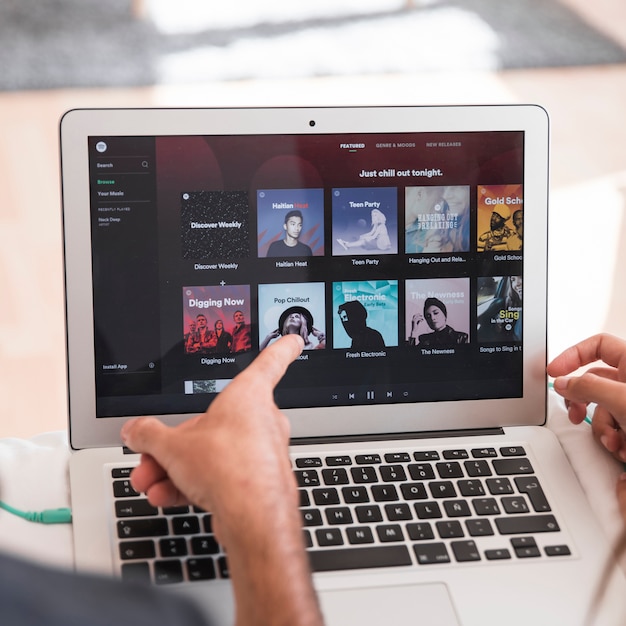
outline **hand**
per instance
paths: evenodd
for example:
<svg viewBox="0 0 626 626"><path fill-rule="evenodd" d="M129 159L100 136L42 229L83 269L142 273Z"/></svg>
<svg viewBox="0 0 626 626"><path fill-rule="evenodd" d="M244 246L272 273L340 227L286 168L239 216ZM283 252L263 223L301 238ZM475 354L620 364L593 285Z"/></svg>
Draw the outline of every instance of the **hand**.
<svg viewBox="0 0 626 626"><path fill-rule="evenodd" d="M607 334L601 334L589 338L569 348L551 362L547 368L548 375L556 377L554 384L555 391L565 398L570 420L577 425L584 420L589 402L597 404L593 417L592 430L595 438L620 461L626 462L626 341ZM589 369L577 376L566 376L581 367L601 360L602 364Z"/></svg>
<svg viewBox="0 0 626 626"><path fill-rule="evenodd" d="M320 344L324 342L325 342L325 333L322 331L314 327L312 327L312 331L313 336L317 339Z"/></svg>
<svg viewBox="0 0 626 626"><path fill-rule="evenodd" d="M592 432L597 441L621 462L626 462L626 341L610 335L604 334L591 337L569 348L548 364L547 371L550 376L555 376L554 385L555 391L565 398L570 420L576 424L582 422L586 415L588 403L596 403L592 424ZM618 505L622 517L626 522L626 472L622 474L616 486ZM602 365L591 368L578 376L566 376L581 367L602 360Z"/></svg>
<svg viewBox="0 0 626 626"><path fill-rule="evenodd" d="M304 547L297 486L288 455L289 423L273 401L273 390L291 362L301 353L303 342L296 334L279 339L265 350L217 396L205 413L172 428L153 418L142 418L128 421L122 429L122 439L129 448L142 454L140 463L130 476L134 489L147 494L153 506L168 506L190 502L212 512L214 534L227 551L237 610L237 623L249 625L261 624L320 625L322 620L311 579L308 559Z"/></svg>
<svg viewBox="0 0 626 626"><path fill-rule="evenodd" d="M295 496L295 485L287 453L289 440L289 423L273 402L273 390L288 366L301 352L302 341L290 335L286 341L281 340L259 355L256 360L218 395L205 413L190 419L175 428L167 427L154 417L127 421L122 430L122 439L129 448L144 455L132 475L133 486L140 492L145 492L155 506L170 506L190 502L214 513L216 525L222 532L221 516L238 518L243 507L250 506L250 494L258 488L260 498ZM221 538L226 546L228 536Z"/></svg>
<svg viewBox="0 0 626 626"><path fill-rule="evenodd" d="M412 327L415 326L424 321L424 318L422 314L418 313L417 313L412 316Z"/></svg>

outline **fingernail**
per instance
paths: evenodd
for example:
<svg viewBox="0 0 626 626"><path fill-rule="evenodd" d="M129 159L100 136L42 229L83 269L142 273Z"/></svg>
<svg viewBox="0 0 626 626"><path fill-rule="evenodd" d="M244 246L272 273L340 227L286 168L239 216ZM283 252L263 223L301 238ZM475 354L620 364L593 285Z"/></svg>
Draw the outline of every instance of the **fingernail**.
<svg viewBox="0 0 626 626"><path fill-rule="evenodd" d="M601 442L604 447L608 449L608 437L605 435L603 435L600 439Z"/></svg>
<svg viewBox="0 0 626 626"><path fill-rule="evenodd" d="M566 390L568 386L570 379L571 378L565 377L559 377L554 380L553 386L554 384L554 389L558 392L562 392Z"/></svg>

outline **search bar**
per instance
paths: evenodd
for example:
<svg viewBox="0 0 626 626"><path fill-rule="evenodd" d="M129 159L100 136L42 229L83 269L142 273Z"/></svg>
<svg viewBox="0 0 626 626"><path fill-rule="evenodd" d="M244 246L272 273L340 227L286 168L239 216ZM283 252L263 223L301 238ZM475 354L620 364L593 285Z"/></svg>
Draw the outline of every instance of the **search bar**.
<svg viewBox="0 0 626 626"><path fill-rule="evenodd" d="M147 173L151 171L152 167L152 161L151 157L135 156L129 157L107 157L109 158L100 157L95 159L94 164L95 170L99 173Z"/></svg>

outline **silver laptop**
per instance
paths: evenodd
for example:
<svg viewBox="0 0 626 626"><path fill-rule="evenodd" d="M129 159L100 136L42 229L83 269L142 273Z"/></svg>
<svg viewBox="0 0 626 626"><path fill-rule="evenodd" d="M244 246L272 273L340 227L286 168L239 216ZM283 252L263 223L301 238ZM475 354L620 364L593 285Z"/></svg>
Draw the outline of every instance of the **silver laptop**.
<svg viewBox="0 0 626 626"><path fill-rule="evenodd" d="M210 511L153 509L130 485L127 476L138 459L120 445L119 429L128 417L153 414L174 425L203 410L224 387L282 332L305 332L307 346L276 389L276 401L292 420L293 466L300 486L303 528L327 624L583 624L588 617L597 579L610 554L578 483L546 421L546 327L548 118L538 106L478 106L470 107L100 110L74 110L60 122L66 278L71 491L77 568L155 584L193 596L219 624L233 622L227 559L211 533ZM594 623L613 623L624 585L620 576L593 616Z"/></svg>

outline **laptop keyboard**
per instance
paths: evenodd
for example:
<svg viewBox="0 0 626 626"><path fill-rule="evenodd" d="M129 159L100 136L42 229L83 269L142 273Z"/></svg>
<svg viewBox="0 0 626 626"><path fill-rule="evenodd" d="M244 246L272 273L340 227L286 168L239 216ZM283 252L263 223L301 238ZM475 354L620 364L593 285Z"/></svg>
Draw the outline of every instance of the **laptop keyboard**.
<svg viewBox="0 0 626 626"><path fill-rule="evenodd" d="M553 558L571 555L571 550L522 445L509 447L449 448L321 456L292 454L293 467L300 490L300 503L306 544L314 572L399 566L406 567ZM195 507L155 508L130 485L131 466L111 468L117 542L115 558L123 578L164 584L229 577L226 556L212 533L210 514Z"/></svg>

